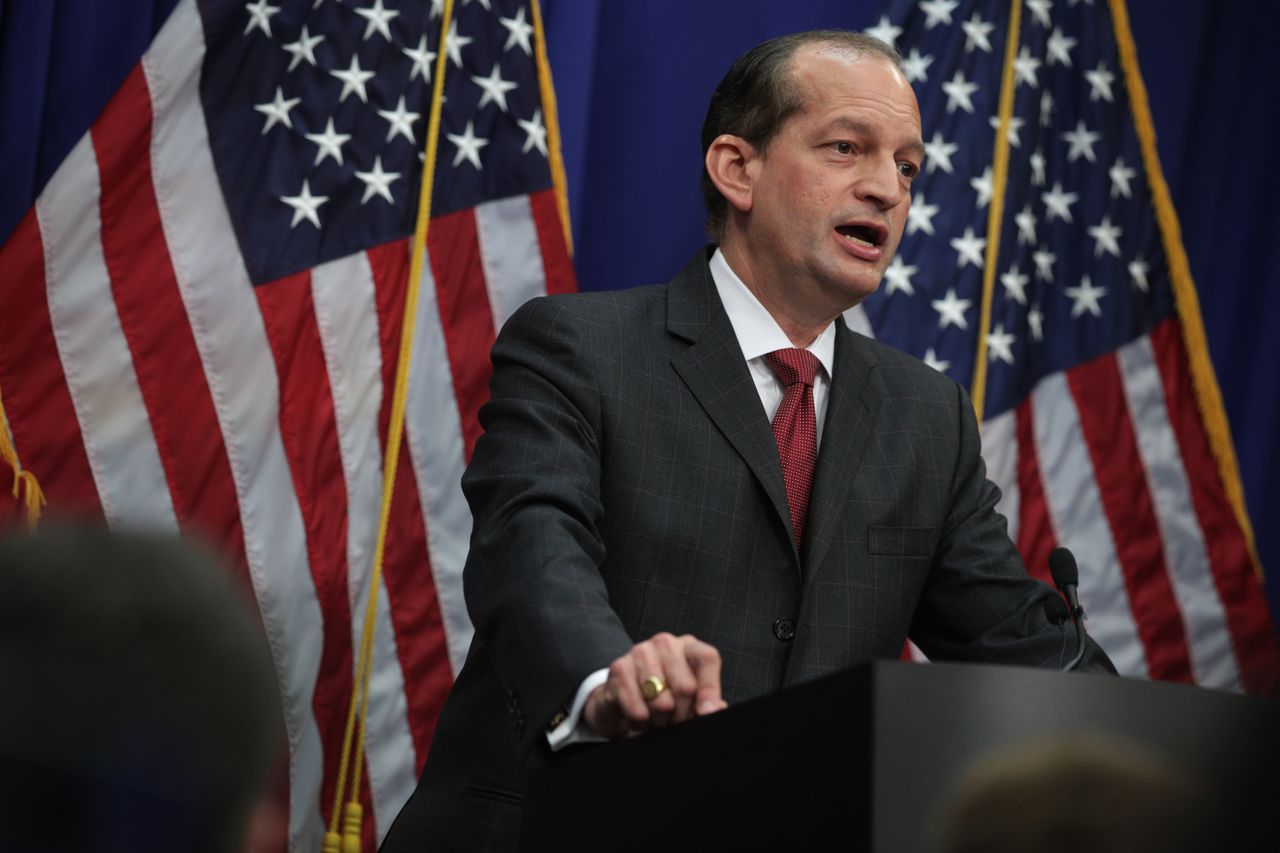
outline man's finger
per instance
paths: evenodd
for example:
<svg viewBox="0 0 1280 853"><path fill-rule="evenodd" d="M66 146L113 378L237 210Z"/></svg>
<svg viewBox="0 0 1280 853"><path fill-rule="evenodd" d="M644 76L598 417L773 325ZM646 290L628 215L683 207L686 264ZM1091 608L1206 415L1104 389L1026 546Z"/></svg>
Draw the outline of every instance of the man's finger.
<svg viewBox="0 0 1280 853"><path fill-rule="evenodd" d="M712 646L689 636L685 647L685 657L697 680L697 685L695 709L698 715L710 714L723 709L726 705L722 698L720 677L721 673L721 661L719 652Z"/></svg>
<svg viewBox="0 0 1280 853"><path fill-rule="evenodd" d="M628 723L628 727L634 730L642 730L648 725L650 718L649 708L641 693L640 680L633 655L629 654L616 659L610 666L606 685L611 687L616 707Z"/></svg>
<svg viewBox="0 0 1280 853"><path fill-rule="evenodd" d="M694 716L698 685L698 680L686 657L686 648L688 641L671 637L670 642L656 643L663 669L666 674L666 693L670 695L672 711L670 719L674 722L681 722Z"/></svg>

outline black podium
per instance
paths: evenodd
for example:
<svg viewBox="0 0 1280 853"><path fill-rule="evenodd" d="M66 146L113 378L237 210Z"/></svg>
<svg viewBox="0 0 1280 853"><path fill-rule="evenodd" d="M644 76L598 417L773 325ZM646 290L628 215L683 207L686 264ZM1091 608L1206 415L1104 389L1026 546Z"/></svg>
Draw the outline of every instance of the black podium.
<svg viewBox="0 0 1280 853"><path fill-rule="evenodd" d="M928 850L932 824L958 781L983 755L1027 741L1087 733L1132 743L1182 769L1214 792L1260 798L1266 810L1267 791L1276 792L1276 761L1280 756L1280 706L1276 702L1186 686L1098 675L967 664L918 665L888 661L869 664L642 737L586 749L531 774L522 830L522 849L532 851L829 849L832 835L840 839L839 849L899 853Z"/></svg>

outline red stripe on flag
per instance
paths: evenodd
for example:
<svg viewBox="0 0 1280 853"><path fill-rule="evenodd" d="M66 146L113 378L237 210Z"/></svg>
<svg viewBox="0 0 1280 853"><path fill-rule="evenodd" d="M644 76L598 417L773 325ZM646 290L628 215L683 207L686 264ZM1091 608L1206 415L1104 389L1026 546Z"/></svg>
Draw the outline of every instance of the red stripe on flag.
<svg viewBox="0 0 1280 853"><path fill-rule="evenodd" d="M243 571L247 564L235 485L213 402L173 271L156 200L149 156L152 122L151 103L141 66L136 66L91 131L101 180L101 232L104 255L121 324L127 342L179 523L221 543L229 558Z"/></svg>
<svg viewBox="0 0 1280 853"><path fill-rule="evenodd" d="M1033 397L1029 395L1015 410L1017 454L1017 478L1019 494L1019 517L1017 547L1031 575L1054 587L1053 579L1048 569L1048 556L1058 543L1050 520L1034 436Z"/></svg>
<svg viewBox="0 0 1280 853"><path fill-rule="evenodd" d="M1183 337L1177 321L1170 319L1158 326L1150 336L1164 386L1168 417L1174 430L1191 487L1191 499L1202 530L1213 578L1223 605L1245 689L1252 694L1273 695L1280 691L1280 647L1269 615L1261 583L1248 552L1244 535L1226 494L1219 469L1213 458L1191 381Z"/></svg>
<svg viewBox="0 0 1280 853"><path fill-rule="evenodd" d="M1116 547L1130 604L1145 651L1151 678L1192 683L1193 679L1186 633L1169 575L1153 501L1147 482L1125 396L1120 370L1114 354L1107 354L1067 371L1067 379L1076 403L1085 442L1093 462L1095 476Z"/></svg>
<svg viewBox="0 0 1280 853"><path fill-rule="evenodd" d="M347 495L342 467L331 391L312 299L310 273L303 272L254 288L277 370L279 389L279 418L285 452L306 533L308 558L322 618L323 632L320 666L311 705L323 746L325 769L320 804L325 820L329 820L353 679L351 618L347 585Z"/></svg>
<svg viewBox="0 0 1280 853"><path fill-rule="evenodd" d="M529 194L529 201L540 248L548 294L573 292L577 290L576 278L565 239L555 191L550 189Z"/></svg>
<svg viewBox="0 0 1280 853"><path fill-rule="evenodd" d="M99 498L56 344L47 298L43 246L34 207L25 215L0 254L0 390L17 452L23 467L37 478L48 502L47 511L59 514L85 514L101 519ZM9 483L0 476L0 502L9 503Z"/></svg>
<svg viewBox="0 0 1280 853"><path fill-rule="evenodd" d="M491 366L489 354L495 338L492 313L485 282L473 209L468 209L432 219L428 238L429 259L436 285L440 314L462 426L466 460L470 460L475 442L481 431L478 420L478 409L487 398Z"/></svg>
<svg viewBox="0 0 1280 853"><path fill-rule="evenodd" d="M441 709L452 684L446 637L430 564L423 513L408 442L401 447L384 557L384 577L406 694L410 730L416 750L415 774L422 770ZM382 359L383 396L379 420L384 455L392 402L409 268L408 241L397 241L368 251L376 292Z"/></svg>

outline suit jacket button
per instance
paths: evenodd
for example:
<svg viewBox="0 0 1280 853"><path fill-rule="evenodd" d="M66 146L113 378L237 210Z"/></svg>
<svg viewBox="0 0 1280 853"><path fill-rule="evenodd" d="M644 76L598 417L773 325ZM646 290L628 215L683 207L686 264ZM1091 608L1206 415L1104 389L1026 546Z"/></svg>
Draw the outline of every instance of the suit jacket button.
<svg viewBox="0 0 1280 853"><path fill-rule="evenodd" d="M792 619L784 617L778 619L773 626L773 633L779 640L788 641L792 640L795 635L795 625Z"/></svg>

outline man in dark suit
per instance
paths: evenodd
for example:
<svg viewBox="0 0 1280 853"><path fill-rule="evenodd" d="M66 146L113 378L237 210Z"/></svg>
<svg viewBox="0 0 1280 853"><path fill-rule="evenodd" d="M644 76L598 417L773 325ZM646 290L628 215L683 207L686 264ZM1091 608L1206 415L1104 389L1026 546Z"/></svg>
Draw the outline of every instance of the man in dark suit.
<svg viewBox="0 0 1280 853"><path fill-rule="evenodd" d="M701 254L666 286L534 300L509 320L493 350L492 398L480 415L485 430L462 484L476 518L464 586L477 635L440 720L419 788L389 832L384 851L515 849L526 766L575 741L620 737L671 724L875 658L897 658L908 635L931 657L1057 666L1064 655L1064 631L1045 616L1053 591L1028 576L995 509L999 492L985 477L974 414L963 388L918 361L848 331L840 315L876 289L901 237L923 153L918 106L893 49L859 34L820 32L775 39L739 58L713 96L703 131L709 225L719 247ZM1087 666L1110 668L1100 649L1090 646Z"/></svg>

